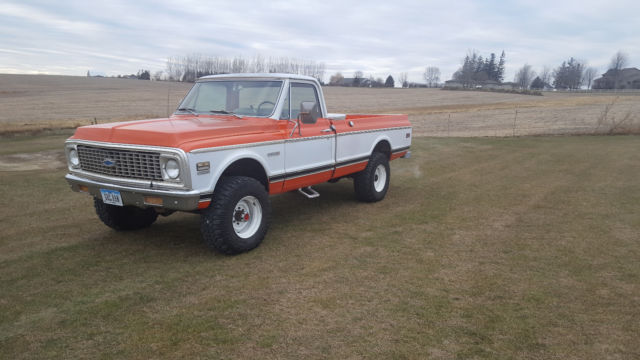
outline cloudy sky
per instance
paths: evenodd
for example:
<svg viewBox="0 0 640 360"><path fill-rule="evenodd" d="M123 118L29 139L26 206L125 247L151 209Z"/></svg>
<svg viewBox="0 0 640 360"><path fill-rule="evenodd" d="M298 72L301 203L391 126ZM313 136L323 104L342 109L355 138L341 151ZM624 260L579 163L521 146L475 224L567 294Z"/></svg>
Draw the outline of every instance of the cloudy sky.
<svg viewBox="0 0 640 360"><path fill-rule="evenodd" d="M466 0L431 1L377 0L270 1L112 0L102 2L76 1L0 0L0 73L37 73L71 75L85 75L87 70L106 75L136 73L139 69L164 70L167 57L197 53L215 56L285 56L325 62L327 76L339 71L349 78L357 69L377 78L408 71L410 81L421 81L425 66L438 66L442 71L442 80L449 79L469 50L476 50L484 56L505 50L507 62L506 80L511 80L517 69L527 62L538 72L545 65L554 68L572 55L603 71L616 51L621 50L628 54L631 66L640 67L640 1L613 0L605 1L581 0L530 1Z"/></svg>

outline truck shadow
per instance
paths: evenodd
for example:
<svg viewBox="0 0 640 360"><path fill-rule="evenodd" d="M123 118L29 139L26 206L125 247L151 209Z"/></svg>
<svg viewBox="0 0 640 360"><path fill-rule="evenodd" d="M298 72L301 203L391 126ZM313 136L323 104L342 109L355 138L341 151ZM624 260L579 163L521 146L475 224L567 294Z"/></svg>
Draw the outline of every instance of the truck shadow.
<svg viewBox="0 0 640 360"><path fill-rule="evenodd" d="M90 235L93 239L101 244L103 251L113 246L120 249L129 248L133 251L155 252L159 253L168 252L178 256L225 256L210 250L203 242L200 232L200 214L176 213L166 217L161 217L149 228L134 231L120 232L109 229L100 224L102 230ZM354 195L352 182L348 180L343 180L336 184L321 184L314 187L322 196L314 199L308 199L297 192L291 192L270 197L272 208L271 226L263 243L257 250L266 245L287 245L280 242L286 242L291 231L303 234L309 222L326 222L334 218L337 210L354 207L358 205Z"/></svg>

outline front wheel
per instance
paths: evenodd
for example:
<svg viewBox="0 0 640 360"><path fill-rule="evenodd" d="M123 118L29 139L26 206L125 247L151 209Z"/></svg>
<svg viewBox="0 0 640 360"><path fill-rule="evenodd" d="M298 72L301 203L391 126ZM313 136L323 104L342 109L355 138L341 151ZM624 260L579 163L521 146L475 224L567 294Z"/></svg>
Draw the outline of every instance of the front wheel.
<svg viewBox="0 0 640 360"><path fill-rule="evenodd" d="M252 178L241 176L230 176L221 178L216 188L210 207L204 210L201 215L201 232L206 245L214 250L227 254L236 254L248 251L258 246L265 237L268 228L271 209L267 191L261 183Z"/></svg>
<svg viewBox="0 0 640 360"><path fill-rule="evenodd" d="M378 152L373 153L369 162L364 170L357 174L354 178L354 188L357 200L367 202L376 202L382 200L385 196L388 190L390 178L390 172L389 161L386 155Z"/></svg>
<svg viewBox="0 0 640 360"><path fill-rule="evenodd" d="M120 231L135 230L148 227L156 221L158 214L153 208L142 209L134 206L119 206L106 204L101 200L97 198L94 198L94 205L97 215L104 224L114 229Z"/></svg>

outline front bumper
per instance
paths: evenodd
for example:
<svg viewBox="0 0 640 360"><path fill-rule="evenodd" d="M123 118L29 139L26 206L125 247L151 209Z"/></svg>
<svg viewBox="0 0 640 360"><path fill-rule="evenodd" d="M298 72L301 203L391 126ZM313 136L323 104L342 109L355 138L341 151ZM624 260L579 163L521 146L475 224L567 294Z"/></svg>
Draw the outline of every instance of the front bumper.
<svg viewBox="0 0 640 360"><path fill-rule="evenodd" d="M134 187L89 179L69 173L64 177L70 185L73 191L88 193L93 196L100 199L101 195L100 189L115 190L120 192L123 204L135 206L143 208L152 207L171 210L190 211L196 210L210 203L211 199L211 195L201 195L199 191L195 190L164 190ZM162 204L145 202L145 197L162 198ZM81 186L87 187L81 191Z"/></svg>

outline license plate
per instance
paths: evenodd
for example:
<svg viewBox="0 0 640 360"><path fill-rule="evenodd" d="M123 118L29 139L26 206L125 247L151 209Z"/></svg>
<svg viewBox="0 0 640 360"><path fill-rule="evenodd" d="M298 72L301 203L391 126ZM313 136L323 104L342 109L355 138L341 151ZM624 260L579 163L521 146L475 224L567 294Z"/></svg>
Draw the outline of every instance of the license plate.
<svg viewBox="0 0 640 360"><path fill-rule="evenodd" d="M119 206L123 206L123 204L121 196L119 191L112 190L100 189L100 190L102 197L103 202L107 204L115 205Z"/></svg>

